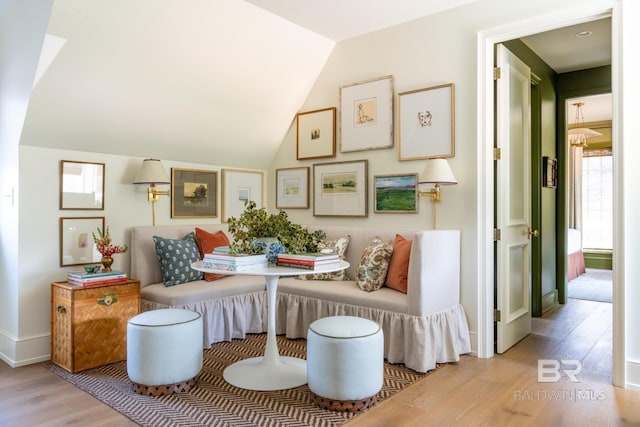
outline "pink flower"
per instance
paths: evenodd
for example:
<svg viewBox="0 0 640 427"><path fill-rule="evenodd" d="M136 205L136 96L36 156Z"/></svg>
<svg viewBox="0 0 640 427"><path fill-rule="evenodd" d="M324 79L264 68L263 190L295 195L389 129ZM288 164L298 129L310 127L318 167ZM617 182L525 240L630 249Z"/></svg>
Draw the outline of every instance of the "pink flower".
<svg viewBox="0 0 640 427"><path fill-rule="evenodd" d="M97 250L101 253L103 257L110 257L115 254L122 253L126 253L128 249L128 245L114 245L111 243L111 239L109 231L109 227L107 226L104 233L100 228L97 229L98 233L97 237L94 231L92 234Z"/></svg>

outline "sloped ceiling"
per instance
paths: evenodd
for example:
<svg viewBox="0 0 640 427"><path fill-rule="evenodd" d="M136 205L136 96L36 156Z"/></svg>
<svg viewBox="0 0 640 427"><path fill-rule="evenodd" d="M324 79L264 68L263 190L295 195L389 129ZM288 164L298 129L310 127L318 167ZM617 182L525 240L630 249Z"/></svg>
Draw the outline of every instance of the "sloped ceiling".
<svg viewBox="0 0 640 427"><path fill-rule="evenodd" d="M259 168L266 167L321 70L335 42L244 1L232 0L191 0L187 3L179 0L55 0L47 33L67 41L33 89L20 144L182 161Z"/></svg>
<svg viewBox="0 0 640 427"><path fill-rule="evenodd" d="M32 92L20 144L36 146L238 167L267 169L279 146L337 42L478 0L246 0L54 0L48 31L59 53L43 51L41 65L50 64L42 69ZM558 46L546 40L544 46Z"/></svg>
<svg viewBox="0 0 640 427"><path fill-rule="evenodd" d="M383 28L477 0L325 0L251 0L55 0L47 32L59 50L58 54L42 52L51 62L45 72L42 66L30 100L20 144L36 146L251 168L266 169L312 87L337 41Z"/></svg>

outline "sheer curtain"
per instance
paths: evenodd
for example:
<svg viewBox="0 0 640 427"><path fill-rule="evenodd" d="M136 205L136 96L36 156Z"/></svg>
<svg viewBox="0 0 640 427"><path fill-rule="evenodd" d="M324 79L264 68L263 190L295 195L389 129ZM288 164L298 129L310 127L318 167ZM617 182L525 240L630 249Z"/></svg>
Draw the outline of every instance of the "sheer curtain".
<svg viewBox="0 0 640 427"><path fill-rule="evenodd" d="M573 228L582 231L582 171L583 149L582 147L574 147L570 147L569 160L569 228Z"/></svg>

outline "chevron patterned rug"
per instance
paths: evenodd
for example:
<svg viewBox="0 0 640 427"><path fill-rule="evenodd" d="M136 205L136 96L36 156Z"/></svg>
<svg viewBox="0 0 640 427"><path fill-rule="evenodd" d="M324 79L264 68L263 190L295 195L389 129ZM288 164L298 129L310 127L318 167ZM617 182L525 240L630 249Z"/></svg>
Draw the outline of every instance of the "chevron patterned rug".
<svg viewBox="0 0 640 427"><path fill-rule="evenodd" d="M197 385L188 392L159 398L145 396L134 393L126 371L126 362L115 363L76 374L72 374L50 363L45 364L54 373L100 400L142 426L296 426L332 427L341 425L359 414L334 412L320 409L311 402L311 394L307 385L287 390L265 392L240 389L228 384L223 378L222 374L225 367L241 359L262 356L265 346L266 334L248 335L246 339L214 344L212 348L204 351L203 368L197 378ZM430 374L419 374L403 365L393 365L385 362L383 387L378 397L378 403ZM281 356L306 358L306 339L290 340L282 336L277 336Z"/></svg>

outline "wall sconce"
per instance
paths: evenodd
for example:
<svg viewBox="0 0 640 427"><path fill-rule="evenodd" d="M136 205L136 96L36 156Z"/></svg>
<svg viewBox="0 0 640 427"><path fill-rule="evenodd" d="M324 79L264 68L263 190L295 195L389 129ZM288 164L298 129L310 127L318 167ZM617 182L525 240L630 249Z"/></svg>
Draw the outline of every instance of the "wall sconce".
<svg viewBox="0 0 640 427"><path fill-rule="evenodd" d="M422 173L419 178L418 185L424 184L435 183L435 187L428 191L419 191L418 195L422 197L426 196L430 197L434 204L434 229L437 229L437 205L441 198L440 184L444 185L457 184L457 181L446 159L442 158L438 158L428 160Z"/></svg>
<svg viewBox="0 0 640 427"><path fill-rule="evenodd" d="M155 227L155 204L159 199L161 195L170 195L170 190L160 190L156 188L156 185L170 184L171 182L160 161L156 159L144 159L142 164L134 180L133 184L148 184L148 201L152 203L152 223Z"/></svg>

